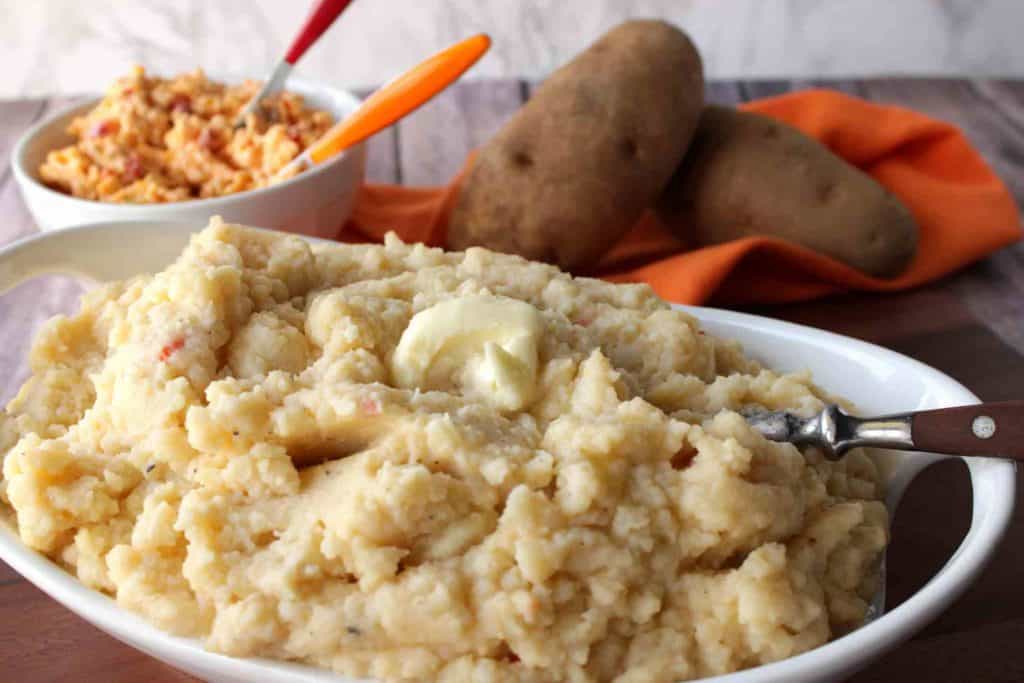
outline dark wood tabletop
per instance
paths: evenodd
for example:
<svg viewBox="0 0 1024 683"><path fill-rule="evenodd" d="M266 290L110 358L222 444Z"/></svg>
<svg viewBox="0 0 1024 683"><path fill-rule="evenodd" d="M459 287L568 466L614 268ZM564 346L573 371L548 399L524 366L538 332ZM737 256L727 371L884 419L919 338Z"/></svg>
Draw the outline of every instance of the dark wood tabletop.
<svg viewBox="0 0 1024 683"><path fill-rule="evenodd" d="M905 293L882 295L853 294L807 303L749 309L753 313L798 322L877 343L908 355L950 374L985 400L1024 399L1024 245L1016 245L944 280ZM1024 509L1020 507L993 562L962 598L921 632L851 679L859 683L878 681L983 682L1024 681L1024 592L1020 588L1024 561L1018 553L1024 546ZM111 638L64 609L0 561L0 679L13 681L162 682L195 680ZM1020 206L1024 198L1024 81L889 78L866 80L715 82L708 85L708 100L728 104L810 87L834 88L875 101L908 106L958 125L1011 188ZM462 83L369 143L369 180L422 186L444 183L461 165L468 151L484 142L530 93L532 85L512 80ZM888 565L890 608L923 586L951 555L967 530L971 509L971 493L964 465L948 460L925 471L912 486L896 514ZM79 285L67 279L52 277L20 287L0 300L0 399L10 397L24 372L22 365L32 331L51 314L73 311ZM8 160L14 141L35 121L70 102L67 98L0 101L0 245L36 232L10 175Z"/></svg>

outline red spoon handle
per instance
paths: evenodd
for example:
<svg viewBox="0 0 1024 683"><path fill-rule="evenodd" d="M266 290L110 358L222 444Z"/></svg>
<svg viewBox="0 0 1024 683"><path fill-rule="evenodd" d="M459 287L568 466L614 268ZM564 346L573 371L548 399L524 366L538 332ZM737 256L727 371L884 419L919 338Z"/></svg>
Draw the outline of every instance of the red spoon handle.
<svg viewBox="0 0 1024 683"><path fill-rule="evenodd" d="M973 405L919 412L912 414L912 437L915 447L925 451L970 456L995 456L1024 461L1024 401L1008 401Z"/></svg>
<svg viewBox="0 0 1024 683"><path fill-rule="evenodd" d="M327 30L343 10L350 4L353 0L320 0L316 5L285 55L285 61L293 65L297 62L311 45Z"/></svg>

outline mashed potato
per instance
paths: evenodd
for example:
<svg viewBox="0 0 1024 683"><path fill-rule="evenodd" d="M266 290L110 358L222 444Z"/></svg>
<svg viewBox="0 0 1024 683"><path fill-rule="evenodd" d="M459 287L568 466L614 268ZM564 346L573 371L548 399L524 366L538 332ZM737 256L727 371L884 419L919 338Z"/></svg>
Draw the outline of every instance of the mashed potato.
<svg viewBox="0 0 1024 683"><path fill-rule="evenodd" d="M213 651L302 661L352 675L397 680L667 682L733 671L806 651L859 624L877 584L877 562L887 540L887 518L875 465L858 451L836 464L761 437L734 411L752 405L814 412L825 398L805 374L779 375L744 357L736 345L702 333L694 319L657 299L647 287L572 278L554 268L479 249L453 254L388 238L385 246L310 246L298 238L222 224L215 220L165 272L100 287L85 296L79 315L49 321L31 351L32 376L7 408L0 432L3 461L2 499L13 509L22 540L167 631L201 638Z"/></svg>

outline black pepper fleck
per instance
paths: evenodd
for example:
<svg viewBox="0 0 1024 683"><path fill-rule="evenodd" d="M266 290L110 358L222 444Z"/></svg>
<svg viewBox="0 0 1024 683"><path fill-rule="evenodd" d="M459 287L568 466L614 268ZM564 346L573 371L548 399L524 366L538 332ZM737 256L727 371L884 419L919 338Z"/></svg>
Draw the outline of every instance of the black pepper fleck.
<svg viewBox="0 0 1024 683"><path fill-rule="evenodd" d="M349 634L354 635L361 635L361 630L358 628L354 626L347 626L346 629Z"/></svg>
<svg viewBox="0 0 1024 683"><path fill-rule="evenodd" d="M149 464L145 469L145 473L149 473L155 468L155 464Z"/></svg>

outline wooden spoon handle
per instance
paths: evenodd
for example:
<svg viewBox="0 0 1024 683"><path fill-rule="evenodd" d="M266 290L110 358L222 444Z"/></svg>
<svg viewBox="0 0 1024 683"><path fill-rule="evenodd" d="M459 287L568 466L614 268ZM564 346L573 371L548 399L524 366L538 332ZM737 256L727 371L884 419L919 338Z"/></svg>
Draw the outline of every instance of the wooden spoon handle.
<svg viewBox="0 0 1024 683"><path fill-rule="evenodd" d="M992 456L1024 461L1024 401L1006 401L917 412L912 414L911 425L913 443L919 450L966 456Z"/></svg>

